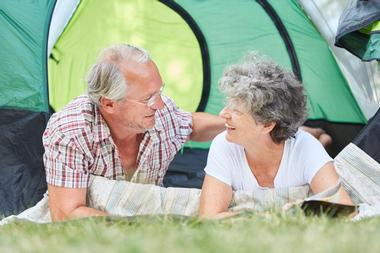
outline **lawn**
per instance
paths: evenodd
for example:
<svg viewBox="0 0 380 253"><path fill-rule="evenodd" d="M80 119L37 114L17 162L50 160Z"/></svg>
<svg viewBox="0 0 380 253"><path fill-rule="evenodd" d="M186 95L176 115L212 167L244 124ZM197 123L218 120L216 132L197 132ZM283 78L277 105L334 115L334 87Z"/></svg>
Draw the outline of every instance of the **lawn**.
<svg viewBox="0 0 380 253"><path fill-rule="evenodd" d="M90 218L60 223L39 225L25 222L12 223L0 228L0 252L113 252L216 252L220 253L261 252L366 252L380 252L380 218L375 218L354 222L346 218L332 219L324 217L305 217L302 213L285 214L277 212L276 213L246 214L235 217L217 221L203 221L193 218L173 217L167 216L139 217L131 219L113 218Z"/></svg>

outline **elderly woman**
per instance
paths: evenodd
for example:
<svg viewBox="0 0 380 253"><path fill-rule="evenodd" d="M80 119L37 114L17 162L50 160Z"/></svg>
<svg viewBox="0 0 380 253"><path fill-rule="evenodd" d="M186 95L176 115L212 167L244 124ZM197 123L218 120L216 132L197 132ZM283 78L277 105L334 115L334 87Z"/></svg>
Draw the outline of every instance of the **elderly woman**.
<svg viewBox="0 0 380 253"><path fill-rule="evenodd" d="M302 86L291 73L285 71L277 65L254 54L250 54L242 64L233 65L226 69L220 81L220 89L226 94L227 104L220 114L225 121L226 130L217 136L211 145L205 170L206 175L202 189L200 207L200 217L222 217L228 215L227 210L231 200L233 191L240 190L251 190L255 188L278 188L300 186L308 184L314 194L321 192L337 184L339 178L335 170L332 158L326 152L320 142L311 135L299 128L306 118L306 99ZM339 203L352 204L348 194L341 187Z"/></svg>

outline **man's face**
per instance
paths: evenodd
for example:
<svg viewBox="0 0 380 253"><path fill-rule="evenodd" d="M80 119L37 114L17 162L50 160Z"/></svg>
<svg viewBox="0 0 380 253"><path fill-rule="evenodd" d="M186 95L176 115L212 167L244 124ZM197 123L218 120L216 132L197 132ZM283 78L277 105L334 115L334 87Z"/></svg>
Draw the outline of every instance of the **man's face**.
<svg viewBox="0 0 380 253"><path fill-rule="evenodd" d="M127 91L125 97L115 105L115 115L119 121L118 123L122 125L132 132L143 133L147 130L154 127L155 123L155 114L157 110L163 108L164 104L161 98L161 88L163 84L160 74L154 62L149 61L145 63L131 63L125 64L122 68L124 76L128 83Z"/></svg>

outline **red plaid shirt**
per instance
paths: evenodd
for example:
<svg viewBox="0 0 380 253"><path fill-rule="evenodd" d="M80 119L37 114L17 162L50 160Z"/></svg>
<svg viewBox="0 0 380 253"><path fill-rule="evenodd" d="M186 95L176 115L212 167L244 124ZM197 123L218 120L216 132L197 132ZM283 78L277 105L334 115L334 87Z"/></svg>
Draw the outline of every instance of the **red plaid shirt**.
<svg viewBox="0 0 380 253"><path fill-rule="evenodd" d="M87 188L90 174L103 176L107 178L120 180L125 179L124 171L115 145L110 134L110 131L99 110L90 100L87 96L80 96L70 103L61 111L52 116L43 135L43 142L45 150L44 160L47 182L52 185L71 188ZM140 145L137 160L137 169L131 180L133 182L162 185L163 179L169 165L177 152L187 140L192 131L192 115L177 108L173 101L166 97L162 97L165 103L164 108L156 112L156 126L146 132Z"/></svg>

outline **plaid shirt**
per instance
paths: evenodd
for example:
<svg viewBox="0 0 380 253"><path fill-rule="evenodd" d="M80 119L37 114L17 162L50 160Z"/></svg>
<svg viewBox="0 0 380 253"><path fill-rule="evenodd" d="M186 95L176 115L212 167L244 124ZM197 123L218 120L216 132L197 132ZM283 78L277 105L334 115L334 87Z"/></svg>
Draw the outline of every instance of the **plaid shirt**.
<svg viewBox="0 0 380 253"><path fill-rule="evenodd" d="M87 96L80 96L70 103L61 111L52 116L43 135L43 144L45 149L44 160L47 183L57 186L72 188L87 188L90 174L102 176L106 178L120 180L125 179L125 174L115 145L110 134L110 131L99 110L90 100ZM131 180L132 182L162 185L163 179L169 165L177 152L188 139L192 131L192 115L177 108L172 100L163 96L165 104L164 108L156 112L156 122L154 128L147 130L140 145L137 160L137 169Z"/></svg>

